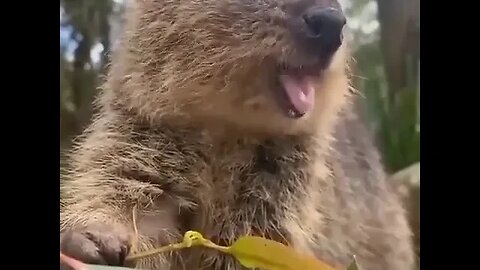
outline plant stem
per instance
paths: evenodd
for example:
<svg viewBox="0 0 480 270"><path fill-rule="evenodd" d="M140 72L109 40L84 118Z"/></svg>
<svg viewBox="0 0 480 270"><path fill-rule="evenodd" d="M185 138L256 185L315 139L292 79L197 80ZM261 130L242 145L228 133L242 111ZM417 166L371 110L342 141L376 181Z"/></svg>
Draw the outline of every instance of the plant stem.
<svg viewBox="0 0 480 270"><path fill-rule="evenodd" d="M209 248L214 249L221 252L225 253L230 254L230 248L228 247L216 245L216 244L210 241L206 241L202 243L203 246Z"/></svg>
<svg viewBox="0 0 480 270"><path fill-rule="evenodd" d="M189 231L185 234L183 242L179 243L172 244L151 250L130 255L126 259L127 261L136 260L157 255L164 252L174 251L195 246L202 246L216 250L225 253L230 254L230 248L228 247L220 246L215 244L209 240L204 238L199 232Z"/></svg>
<svg viewBox="0 0 480 270"><path fill-rule="evenodd" d="M140 252L136 254L132 254L125 259L129 261L132 260L136 260L156 255L160 253L178 250L182 249L186 247L184 243L174 243L176 244L172 244L158 248L143 252Z"/></svg>

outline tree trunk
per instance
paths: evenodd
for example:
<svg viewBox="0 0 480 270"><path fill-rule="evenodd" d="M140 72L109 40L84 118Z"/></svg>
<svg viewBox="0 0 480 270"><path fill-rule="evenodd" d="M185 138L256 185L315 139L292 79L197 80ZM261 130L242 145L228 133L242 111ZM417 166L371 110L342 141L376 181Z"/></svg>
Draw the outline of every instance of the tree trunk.
<svg viewBox="0 0 480 270"><path fill-rule="evenodd" d="M106 70L106 65L109 61L110 49L111 45L110 38L110 17L112 10L112 5L111 1L106 1L100 6L99 11L99 31L100 41L103 47L101 62L102 67L100 71L105 72Z"/></svg>
<svg viewBox="0 0 480 270"><path fill-rule="evenodd" d="M381 28L380 32L386 75L390 91L390 100L391 104L395 104L395 97L396 93L412 85L417 79L417 64L419 57L419 27L420 23L419 18L419 0L377 0L378 8L378 18Z"/></svg>

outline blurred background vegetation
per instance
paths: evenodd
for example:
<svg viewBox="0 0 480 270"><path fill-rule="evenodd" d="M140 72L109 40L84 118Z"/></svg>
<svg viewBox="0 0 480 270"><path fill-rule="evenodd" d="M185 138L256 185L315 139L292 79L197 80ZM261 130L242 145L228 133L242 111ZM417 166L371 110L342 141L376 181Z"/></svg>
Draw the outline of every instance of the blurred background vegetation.
<svg viewBox="0 0 480 270"><path fill-rule="evenodd" d="M363 108L377 137L377 143L382 152L388 172L392 174L397 173L392 178L405 201L410 214L419 256L419 171L420 149L420 82L420 52L419 48L420 28L420 0L342 0L341 2L349 19L348 25L353 43L354 63L353 67L355 88L365 97ZM122 26L126 0L60 0L60 86L61 96L60 145L62 153L70 147L72 139L81 132L89 122L92 112L92 101L105 73L108 54L115 46L115 42Z"/></svg>

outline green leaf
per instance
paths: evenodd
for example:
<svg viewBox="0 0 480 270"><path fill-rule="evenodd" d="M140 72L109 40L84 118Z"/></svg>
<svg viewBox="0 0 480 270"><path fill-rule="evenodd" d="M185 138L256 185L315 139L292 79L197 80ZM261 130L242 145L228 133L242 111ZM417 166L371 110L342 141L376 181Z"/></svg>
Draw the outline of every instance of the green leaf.
<svg viewBox="0 0 480 270"><path fill-rule="evenodd" d="M251 269L256 268L268 270L296 270L300 269L305 270L334 270L334 268L315 258L309 256L305 256L298 253L292 248L275 241L260 237L250 236L245 236L238 239L233 245L229 247L227 252L234 256L243 266Z"/></svg>
<svg viewBox="0 0 480 270"><path fill-rule="evenodd" d="M357 264L355 256L354 255L354 259L352 263L348 266L347 270L359 270L358 264Z"/></svg>
<svg viewBox="0 0 480 270"><path fill-rule="evenodd" d="M244 236L239 238L230 247L221 246L217 245L208 239L205 239L199 232L193 231L187 231L182 242L168 245L148 251L129 255L126 260L135 260L155 255L159 253L187 248L195 246L202 246L214 249L221 252L229 254L237 259L241 265L247 268L257 268L267 270L334 270L334 268L319 260L314 257L300 254L292 248L281 243L261 237L251 236ZM92 270L115 270L110 268L97 268ZM91 270L89 269L81 269L84 270Z"/></svg>

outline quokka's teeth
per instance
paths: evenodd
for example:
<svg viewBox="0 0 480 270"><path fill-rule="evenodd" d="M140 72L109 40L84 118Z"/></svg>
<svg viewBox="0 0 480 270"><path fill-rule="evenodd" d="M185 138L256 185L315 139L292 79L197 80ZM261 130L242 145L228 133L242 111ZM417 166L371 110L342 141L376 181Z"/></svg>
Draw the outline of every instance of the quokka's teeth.
<svg viewBox="0 0 480 270"><path fill-rule="evenodd" d="M288 115L291 117L295 117L296 115L296 114L291 108L288 112Z"/></svg>

